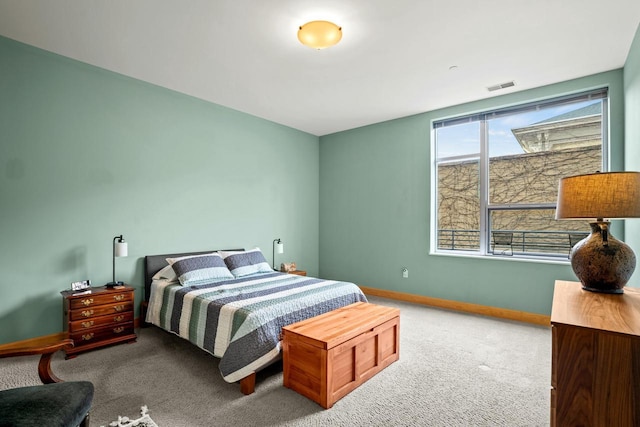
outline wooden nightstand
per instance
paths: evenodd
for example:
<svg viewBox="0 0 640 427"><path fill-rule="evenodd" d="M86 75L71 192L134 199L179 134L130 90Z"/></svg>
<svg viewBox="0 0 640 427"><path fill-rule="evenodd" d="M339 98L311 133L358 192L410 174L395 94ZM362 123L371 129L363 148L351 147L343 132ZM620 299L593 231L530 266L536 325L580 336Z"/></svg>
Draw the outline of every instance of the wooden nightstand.
<svg viewBox="0 0 640 427"><path fill-rule="evenodd" d="M81 352L117 343L135 341L137 337L134 331L134 288L127 286L121 289L116 289L104 287L90 287L91 293L80 293L69 290L62 291L64 312L64 329L74 342L74 347L65 350L66 358L70 358Z"/></svg>
<svg viewBox="0 0 640 427"><path fill-rule="evenodd" d="M307 272L302 270L296 270L286 273L289 274L290 274L302 276L306 276L307 274Z"/></svg>

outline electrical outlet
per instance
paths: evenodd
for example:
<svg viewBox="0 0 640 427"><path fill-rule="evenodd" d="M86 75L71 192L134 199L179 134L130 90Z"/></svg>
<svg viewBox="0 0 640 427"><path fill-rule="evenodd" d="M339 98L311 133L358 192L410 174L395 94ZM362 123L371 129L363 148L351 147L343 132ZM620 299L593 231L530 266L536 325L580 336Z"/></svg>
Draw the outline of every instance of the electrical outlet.
<svg viewBox="0 0 640 427"><path fill-rule="evenodd" d="M409 277L408 268L404 267L402 270L402 276L403 278L407 278Z"/></svg>

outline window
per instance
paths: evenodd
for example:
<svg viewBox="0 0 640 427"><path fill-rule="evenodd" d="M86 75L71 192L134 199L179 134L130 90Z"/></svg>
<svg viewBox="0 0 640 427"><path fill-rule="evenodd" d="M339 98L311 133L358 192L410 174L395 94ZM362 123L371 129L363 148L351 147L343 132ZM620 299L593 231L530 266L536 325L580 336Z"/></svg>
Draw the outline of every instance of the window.
<svg viewBox="0 0 640 427"><path fill-rule="evenodd" d="M590 229L586 221L556 221L555 216L558 182L561 177L606 170L607 100L607 89L600 90L461 117L433 122L435 175L435 191L433 195L436 207L435 229L436 252L463 252L492 256L508 256L534 258L544 257L567 258L576 236L582 236Z"/></svg>

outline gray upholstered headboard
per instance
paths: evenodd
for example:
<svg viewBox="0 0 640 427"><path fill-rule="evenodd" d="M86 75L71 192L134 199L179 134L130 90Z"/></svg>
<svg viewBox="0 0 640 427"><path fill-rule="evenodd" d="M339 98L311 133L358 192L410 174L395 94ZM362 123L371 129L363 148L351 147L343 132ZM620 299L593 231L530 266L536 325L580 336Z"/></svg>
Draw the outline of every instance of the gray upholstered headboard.
<svg viewBox="0 0 640 427"><path fill-rule="evenodd" d="M154 255L145 256L144 268L145 288L144 300L147 301L149 300L152 277L161 269L168 265L166 258L171 258L215 252L217 250L208 250L210 251L205 251L185 253ZM241 251L244 249L224 249L227 251Z"/></svg>

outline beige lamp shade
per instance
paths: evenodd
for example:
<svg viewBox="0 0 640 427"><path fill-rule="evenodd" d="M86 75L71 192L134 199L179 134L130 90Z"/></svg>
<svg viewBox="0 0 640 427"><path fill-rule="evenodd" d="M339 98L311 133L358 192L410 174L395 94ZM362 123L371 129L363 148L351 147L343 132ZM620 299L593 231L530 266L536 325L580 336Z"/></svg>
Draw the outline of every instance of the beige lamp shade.
<svg viewBox="0 0 640 427"><path fill-rule="evenodd" d="M640 217L640 172L605 172L568 177L560 179L556 213L556 219L613 219L636 218Z"/></svg>
<svg viewBox="0 0 640 427"><path fill-rule="evenodd" d="M298 38L301 43L315 49L323 49L337 44L342 39L342 29L337 25L328 21L323 21L311 21L299 27Z"/></svg>

